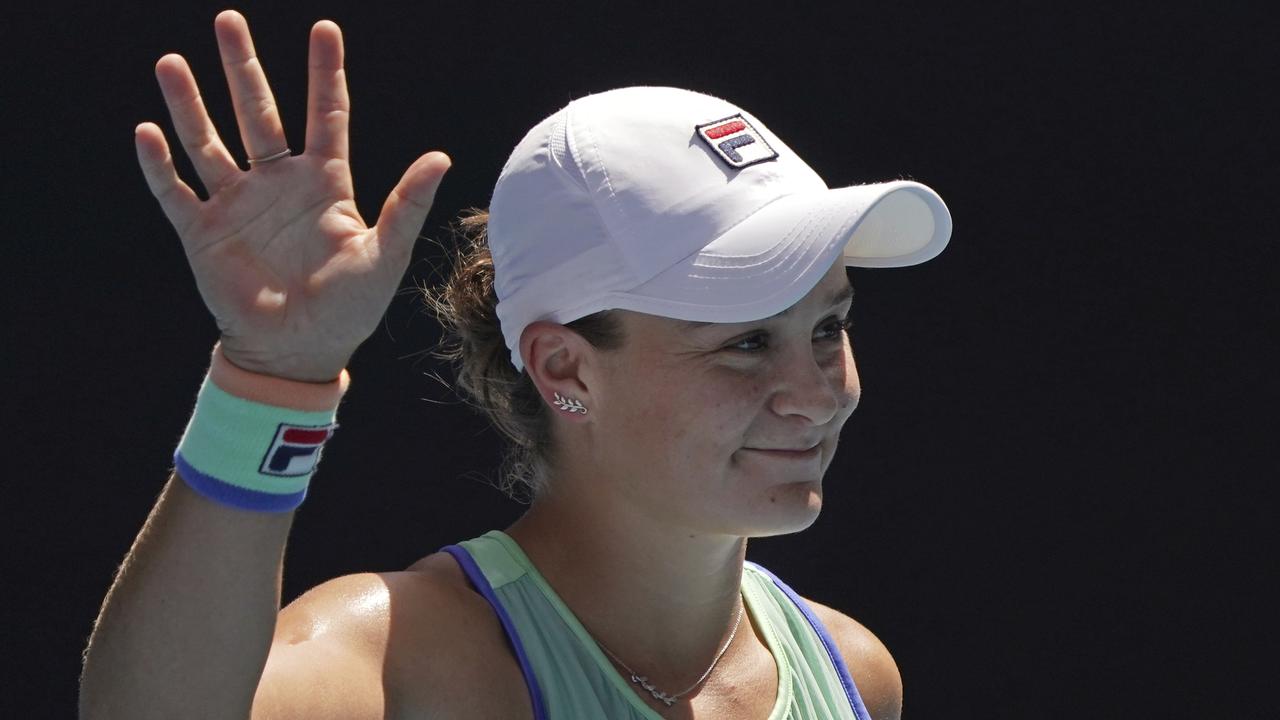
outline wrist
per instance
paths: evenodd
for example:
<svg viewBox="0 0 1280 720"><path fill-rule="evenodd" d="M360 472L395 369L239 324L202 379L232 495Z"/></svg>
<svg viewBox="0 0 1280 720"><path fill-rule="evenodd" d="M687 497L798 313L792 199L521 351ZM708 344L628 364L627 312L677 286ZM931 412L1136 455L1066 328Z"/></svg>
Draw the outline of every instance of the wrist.
<svg viewBox="0 0 1280 720"><path fill-rule="evenodd" d="M209 380L229 394L261 404L305 411L322 411L335 409L351 383L347 369L338 370L329 380L324 381L299 379L280 374L251 370L229 358L225 348L220 341L214 347L209 372Z"/></svg>
<svg viewBox="0 0 1280 720"><path fill-rule="evenodd" d="M200 390L196 408L173 458L178 475L196 492L220 504L257 512L284 512L293 510L305 499L311 476L317 467L323 447L337 427L335 420L338 405L350 382L345 369L329 383L309 383L250 372L231 363L216 345L209 371Z"/></svg>
<svg viewBox="0 0 1280 720"><path fill-rule="evenodd" d="M328 356L311 352L294 353L267 358L265 353L250 353L239 350L224 337L215 346L215 355L220 355L225 362L240 370L259 376L266 376L296 383L327 384L339 380L353 353L339 353Z"/></svg>

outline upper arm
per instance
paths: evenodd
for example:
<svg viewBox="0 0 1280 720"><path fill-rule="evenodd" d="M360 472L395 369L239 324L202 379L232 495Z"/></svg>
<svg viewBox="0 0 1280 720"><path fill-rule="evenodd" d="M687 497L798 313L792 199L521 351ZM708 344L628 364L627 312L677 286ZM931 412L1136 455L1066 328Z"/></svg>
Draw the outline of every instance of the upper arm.
<svg viewBox="0 0 1280 720"><path fill-rule="evenodd" d="M852 618L823 604L805 598L807 602L829 631L847 665L865 705L873 720L900 720L903 695L901 676L895 661L886 646L867 628Z"/></svg>
<svg viewBox="0 0 1280 720"><path fill-rule="evenodd" d="M382 663L387 643L389 590L383 577L369 572L336 578L311 589L280 612L273 641L253 705L252 720L339 720L359 720L384 717L385 700L383 690Z"/></svg>

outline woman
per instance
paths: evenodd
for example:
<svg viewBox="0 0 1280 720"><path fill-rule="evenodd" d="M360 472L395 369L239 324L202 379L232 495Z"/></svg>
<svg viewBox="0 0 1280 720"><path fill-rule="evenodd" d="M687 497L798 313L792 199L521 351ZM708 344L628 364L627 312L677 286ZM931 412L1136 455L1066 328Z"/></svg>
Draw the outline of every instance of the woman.
<svg viewBox="0 0 1280 720"><path fill-rule="evenodd" d="M180 139L211 197L204 202L177 176L160 128L140 124L136 143L146 179L182 238L201 292L223 332L195 413L175 456L176 470L107 596L86 656L80 703L83 717L329 717L891 718L900 715L901 685L893 658L870 632L840 612L800 598L764 569L745 562L746 538L799 531L813 522L821 506L821 479L860 391L844 321L852 300L845 265L886 266L921 262L940 252L951 232L946 208L929 188L906 182L832 190L757 119L722 100L671 88L628 88L579 99L535 127L515 149L495 188L490 211L467 220L474 243L435 302L455 342L461 382L515 445L516 468L533 504L514 526L445 548L402 572L352 575L326 582L279 611L279 579L288 527L333 424L351 353L375 328L399 281L449 159L430 152L412 164L369 229L355 211L347 162L347 102L339 28L325 21L313 27L306 149L291 156L243 17L224 11L214 23L251 169L240 171L211 125L185 61L171 54L156 69Z"/></svg>

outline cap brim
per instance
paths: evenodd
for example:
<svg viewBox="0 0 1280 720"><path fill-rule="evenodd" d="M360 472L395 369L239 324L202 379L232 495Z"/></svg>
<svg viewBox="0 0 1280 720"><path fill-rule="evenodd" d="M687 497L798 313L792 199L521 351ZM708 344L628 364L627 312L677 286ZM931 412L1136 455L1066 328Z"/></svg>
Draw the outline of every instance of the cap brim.
<svg viewBox="0 0 1280 720"><path fill-rule="evenodd" d="M943 251L951 235L951 217L941 198L928 187L909 180L787 195L763 207L692 255L628 292L610 294L607 306L677 319L708 322L746 322L771 316L800 301L838 260L851 267L899 267L923 263Z"/></svg>

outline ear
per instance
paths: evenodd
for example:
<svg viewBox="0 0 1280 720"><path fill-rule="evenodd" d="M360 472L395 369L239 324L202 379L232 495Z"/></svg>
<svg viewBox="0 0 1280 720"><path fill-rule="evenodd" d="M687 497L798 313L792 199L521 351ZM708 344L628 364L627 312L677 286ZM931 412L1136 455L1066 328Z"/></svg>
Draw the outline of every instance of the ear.
<svg viewBox="0 0 1280 720"><path fill-rule="evenodd" d="M553 413L571 422L589 422L589 409L593 406L587 370L595 349L575 332L563 325L545 321L537 321L527 326L521 334L520 350L526 369L541 396ZM578 403L587 408L588 412L569 412L556 405L557 394L566 400Z"/></svg>

